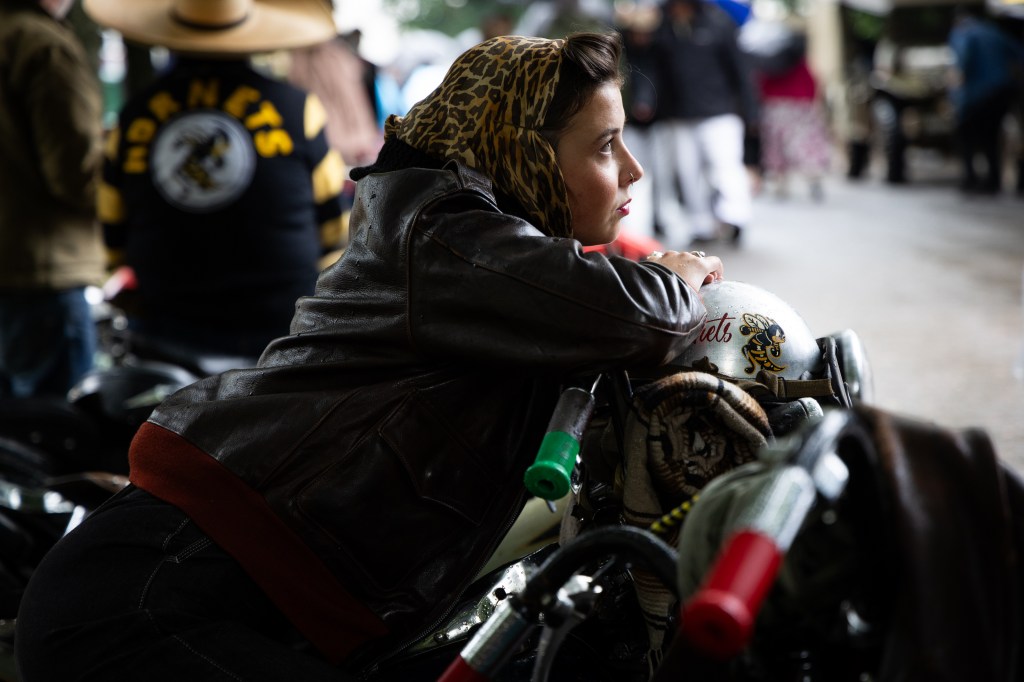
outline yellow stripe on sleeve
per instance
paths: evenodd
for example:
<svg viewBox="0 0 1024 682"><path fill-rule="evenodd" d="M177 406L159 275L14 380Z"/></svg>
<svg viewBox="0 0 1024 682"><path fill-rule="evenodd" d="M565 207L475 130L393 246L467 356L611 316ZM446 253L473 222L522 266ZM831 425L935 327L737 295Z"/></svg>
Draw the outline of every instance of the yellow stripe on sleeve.
<svg viewBox="0 0 1024 682"><path fill-rule="evenodd" d="M125 261L125 252L120 249L114 249L106 248L107 268L111 270L115 269L123 265Z"/></svg>
<svg viewBox="0 0 1024 682"><path fill-rule="evenodd" d="M314 93L307 96L304 113L304 130L307 139L312 139L318 135L325 127L327 119L327 113L320 99Z"/></svg>
<svg viewBox="0 0 1024 682"><path fill-rule="evenodd" d="M346 247L348 242L348 222L349 212L345 212L340 216L322 223L320 227L320 233L321 247L325 250L338 249L342 249Z"/></svg>
<svg viewBox="0 0 1024 682"><path fill-rule="evenodd" d="M124 203L123 198L119 190L109 184L101 181L98 186L97 197L97 214L100 221L107 224L119 224L124 220L125 214Z"/></svg>
<svg viewBox="0 0 1024 682"><path fill-rule="evenodd" d="M332 149L325 156L313 171L312 175L314 199L317 204L323 203L329 199L340 194L344 183L344 164L339 153Z"/></svg>
<svg viewBox="0 0 1024 682"><path fill-rule="evenodd" d="M111 161L117 160L116 159L120 136L120 128L115 126L106 133L104 143L104 153L107 159Z"/></svg>

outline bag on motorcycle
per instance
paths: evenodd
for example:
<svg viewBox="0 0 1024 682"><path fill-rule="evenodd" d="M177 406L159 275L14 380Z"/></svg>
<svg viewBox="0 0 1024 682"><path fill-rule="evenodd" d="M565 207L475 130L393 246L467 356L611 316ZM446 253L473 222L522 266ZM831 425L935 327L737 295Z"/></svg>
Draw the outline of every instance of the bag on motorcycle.
<svg viewBox="0 0 1024 682"><path fill-rule="evenodd" d="M614 475L615 496L620 499L624 523L646 529L671 511L690 500L712 479L754 458L771 434L768 417L756 400L735 385L706 373L686 370L646 383L636 390L630 411L625 420L621 453L612 440L615 431L610 426L605 429L602 449L606 460L618 460ZM639 603L647 626L650 645L649 662L652 668L657 666L675 596L652 575L635 568L632 573ZM563 525L562 543L568 542L579 527L570 523ZM670 544L676 543L678 528L666 528L665 540ZM575 503L587 505L586 499Z"/></svg>

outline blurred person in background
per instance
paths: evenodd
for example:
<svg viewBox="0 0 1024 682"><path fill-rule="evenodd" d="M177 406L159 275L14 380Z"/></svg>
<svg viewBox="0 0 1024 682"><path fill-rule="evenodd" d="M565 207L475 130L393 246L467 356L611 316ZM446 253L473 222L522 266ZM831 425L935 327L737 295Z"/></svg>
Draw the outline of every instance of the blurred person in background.
<svg viewBox="0 0 1024 682"><path fill-rule="evenodd" d="M1017 136L1014 154L1016 173L1015 189L1018 196L1024 197L1024 87L1018 89L1011 113L1016 122Z"/></svg>
<svg viewBox="0 0 1024 682"><path fill-rule="evenodd" d="M1024 85L1024 47L983 16L981 7L958 6L949 44L955 56L956 68L951 94L957 118L957 133L962 167L961 188L969 192L998 193L1002 188L1003 155L1001 145L1002 125L1020 88ZM985 158L986 170L984 179L979 178L974 159L980 154Z"/></svg>
<svg viewBox="0 0 1024 682"><path fill-rule="evenodd" d="M298 48L334 39L337 31L328 5L320 0L290 2L209 0L87 0L84 7L98 23L117 29L127 40L166 47L172 54L171 67L127 101L107 142L99 206L107 243L117 259L135 271L137 306L127 314L136 340L175 345L210 354L257 357L272 339L287 334L297 299L313 292L322 259L344 245L342 214L343 161L328 145L326 112L318 97L252 68L251 55Z"/></svg>
<svg viewBox="0 0 1024 682"><path fill-rule="evenodd" d="M843 68L846 86L835 123L839 127L837 137L846 140L846 178L852 180L859 180L864 176L870 165L872 124L871 109L872 92L871 83L872 56L869 48L862 45L856 45L853 54Z"/></svg>
<svg viewBox="0 0 1024 682"><path fill-rule="evenodd" d="M483 17L480 23L480 42L494 38L513 34L515 27L515 21L513 16L506 12L494 12Z"/></svg>
<svg viewBox="0 0 1024 682"><path fill-rule="evenodd" d="M654 32L660 21L660 10L654 2L618 8L615 23L623 38L626 79L624 94L626 125L623 132L624 140L646 171L645 178L634 186L634 199L630 215L623 219L623 228L645 237L656 238L676 249L689 243L690 232L687 216L682 205L676 169L674 146L657 144L667 134L659 129L670 124L659 116L659 99L658 66L653 46Z"/></svg>
<svg viewBox="0 0 1024 682"><path fill-rule="evenodd" d="M377 118L365 79L369 69L345 36L337 35L331 40L290 50L287 79L297 87L318 96L327 113L326 133L328 142L342 157L346 165L353 166L371 162L375 158L383 141L383 131L377 124Z"/></svg>
<svg viewBox="0 0 1024 682"><path fill-rule="evenodd" d="M655 33L653 50L661 72L659 114L669 122L659 146L674 150L677 173L682 186L683 201L690 219L691 244L698 245L716 241L722 237L736 243L752 216L751 182L744 161L744 131L758 124L757 95L747 59L738 46L738 27L734 19L716 4L699 0L665 0L663 21ZM684 248L679 245L669 244L670 248Z"/></svg>
<svg viewBox="0 0 1024 682"><path fill-rule="evenodd" d="M824 109L817 81L809 66L806 55L806 36L800 31L788 29L788 44L772 63L764 61L764 67L756 70L761 99L760 132L761 148L760 168L764 181L774 184L778 197L788 197L792 175L800 176L807 181L811 197L818 202L824 198L822 180L830 165L830 143Z"/></svg>
<svg viewBox="0 0 1024 682"><path fill-rule="evenodd" d="M515 27L515 33L519 35L559 38L573 31L600 31L609 30L614 19L608 3L601 0L541 0L529 4Z"/></svg>
<svg viewBox="0 0 1024 682"><path fill-rule="evenodd" d="M363 34L361 29L356 28L341 34L341 38L346 42L362 64L362 79L363 87L372 106L376 124L378 129L382 133L387 117L393 114L398 115L404 114L408 108L399 84L389 69L380 66L362 55L361 50Z"/></svg>
<svg viewBox="0 0 1024 682"><path fill-rule="evenodd" d="M83 48L70 29L61 22L72 4L70 0L0 0L0 396L62 395L93 366L97 337L84 291L87 285L101 283L105 271L102 237L95 210L96 179L101 157L102 101L98 79Z"/></svg>
<svg viewBox="0 0 1024 682"><path fill-rule="evenodd" d="M383 129L380 123L376 83L377 67L358 55L358 35L340 34L327 41L286 51L284 77L293 85L316 96L323 105L327 116L325 132L329 146L339 154L347 167L361 165L372 162L383 143ZM347 243L348 220L355 192L355 182L343 180L342 244ZM319 262L322 268L343 252L340 248Z"/></svg>

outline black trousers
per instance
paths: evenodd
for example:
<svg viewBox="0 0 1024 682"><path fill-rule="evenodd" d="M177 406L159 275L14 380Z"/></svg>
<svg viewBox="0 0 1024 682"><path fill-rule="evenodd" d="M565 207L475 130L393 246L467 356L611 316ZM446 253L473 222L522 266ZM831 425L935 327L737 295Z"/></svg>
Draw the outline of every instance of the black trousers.
<svg viewBox="0 0 1024 682"><path fill-rule="evenodd" d="M201 532L183 512L131 486L95 512L51 550L34 573L19 610L15 641L17 662L23 682L124 681L166 682L302 680L306 682L344 681L353 679L315 654L238 564Z"/></svg>
<svg viewBox="0 0 1024 682"><path fill-rule="evenodd" d="M1013 91L1007 88L999 91L966 108L958 125L958 140L962 169L962 183L966 189L979 189L996 192L1002 188L1002 172L1003 158L1001 146L1001 131L1003 121L1009 111L1013 97ZM985 178L981 180L975 165L976 158L979 154L984 157L986 166Z"/></svg>

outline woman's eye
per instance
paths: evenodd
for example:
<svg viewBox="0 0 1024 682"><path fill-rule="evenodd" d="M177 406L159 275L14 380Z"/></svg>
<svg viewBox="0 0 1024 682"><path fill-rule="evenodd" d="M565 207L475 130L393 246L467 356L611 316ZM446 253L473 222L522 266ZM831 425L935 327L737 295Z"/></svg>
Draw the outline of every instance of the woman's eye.
<svg viewBox="0 0 1024 682"><path fill-rule="evenodd" d="M604 153L610 152L612 148L612 140L608 140L601 148L601 151Z"/></svg>

